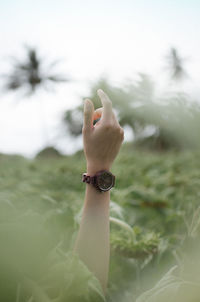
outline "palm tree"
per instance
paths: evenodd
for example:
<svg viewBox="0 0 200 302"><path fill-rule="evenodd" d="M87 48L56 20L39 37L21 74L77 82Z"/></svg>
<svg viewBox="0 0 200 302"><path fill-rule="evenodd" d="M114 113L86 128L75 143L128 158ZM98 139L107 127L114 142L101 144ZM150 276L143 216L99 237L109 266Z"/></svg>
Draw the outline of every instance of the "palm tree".
<svg viewBox="0 0 200 302"><path fill-rule="evenodd" d="M26 57L21 60L14 58L12 68L9 74L4 75L5 80L4 89L8 91L24 90L26 96L31 96L35 94L41 87L47 90L51 90L55 84L64 82L69 81L66 77L58 74L53 71L54 67L60 62L58 60L54 61L45 65L45 60L39 56L37 50L32 47L26 47ZM45 124L43 115L43 127L44 133L46 137L45 139L48 144L48 135Z"/></svg>
<svg viewBox="0 0 200 302"><path fill-rule="evenodd" d="M34 94L38 88L42 87L47 88L53 83L66 82L67 80L66 78L55 73L51 71L53 67L59 63L58 60L51 63L46 67L47 71L44 70L43 66L44 64L42 60L35 49L31 47L26 47L26 51L27 51L25 60L21 61L15 58L11 72L7 76L5 87L8 90L16 90L20 89L25 88L28 94Z"/></svg>
<svg viewBox="0 0 200 302"><path fill-rule="evenodd" d="M176 48L172 47L167 57L168 68L170 72L171 79L177 81L181 81L188 76L187 73L184 68L184 63L186 59L181 57L178 52Z"/></svg>

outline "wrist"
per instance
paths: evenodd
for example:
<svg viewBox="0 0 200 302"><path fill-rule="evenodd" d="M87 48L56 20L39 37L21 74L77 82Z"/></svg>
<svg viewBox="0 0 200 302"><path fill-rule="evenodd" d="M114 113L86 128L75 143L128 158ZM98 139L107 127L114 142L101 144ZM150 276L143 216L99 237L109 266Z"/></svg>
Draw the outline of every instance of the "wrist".
<svg viewBox="0 0 200 302"><path fill-rule="evenodd" d="M102 164L87 163L87 173L90 175L96 174L95 173L103 170L107 170L110 171L111 167L111 165L106 164L102 163Z"/></svg>

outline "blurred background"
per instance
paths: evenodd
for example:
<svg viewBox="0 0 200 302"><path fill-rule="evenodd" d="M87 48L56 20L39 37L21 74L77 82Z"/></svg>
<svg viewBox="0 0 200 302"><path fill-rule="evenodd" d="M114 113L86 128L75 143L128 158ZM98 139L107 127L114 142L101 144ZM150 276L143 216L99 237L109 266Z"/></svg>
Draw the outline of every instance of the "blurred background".
<svg viewBox="0 0 200 302"><path fill-rule="evenodd" d="M92 1L36 0L7 0L0 3L0 166L0 300L8 302L29 302L104 301L99 283L83 264L71 254L80 224L85 187L80 180L86 165L82 148L81 130L82 126L83 100L87 97L92 99L96 108L101 105L96 93L99 87L110 96L116 114L125 131L125 142L112 168L117 180L116 187L111 190L110 217L111 232L110 236L111 256L108 287L106 302L162 302L167 301L196 302L200 301L199 254L200 218L199 198L200 176L200 89L199 85L200 73L200 2L196 0L159 1L155 0Z"/></svg>
<svg viewBox="0 0 200 302"><path fill-rule="evenodd" d="M164 99L170 99L179 98L181 93L185 101L192 99L198 102L200 91L198 81L200 77L199 64L199 41L198 37L199 19L199 1L140 1L61 1L11 1L7 0L0 3L1 48L0 53L1 86L0 103L1 112L0 125L0 152L9 153L18 153L26 156L32 157L45 147L53 146L63 153L68 154L73 152L82 146L79 130L82 120L82 109L76 110L82 104L85 97L95 97L96 93L95 88L102 87L109 94L123 122L126 140L132 140L135 135L141 137L144 133L132 125L137 123L144 128L140 121L145 118L145 137L159 127L158 121L152 121L148 116L142 117L134 116L134 121L130 121L130 108L142 106L153 108L154 103L162 99L160 104L164 105ZM147 129L148 125L154 126Z"/></svg>

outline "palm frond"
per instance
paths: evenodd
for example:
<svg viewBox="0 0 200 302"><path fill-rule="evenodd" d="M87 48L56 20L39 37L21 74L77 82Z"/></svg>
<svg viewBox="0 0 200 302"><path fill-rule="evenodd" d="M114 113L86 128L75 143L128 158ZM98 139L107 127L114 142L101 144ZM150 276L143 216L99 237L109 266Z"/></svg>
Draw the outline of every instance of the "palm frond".
<svg viewBox="0 0 200 302"><path fill-rule="evenodd" d="M187 74L184 67L185 58L182 58L179 54L176 48L172 47L170 50L169 54L167 57L168 68L170 72L171 76L172 79L175 80L179 81L187 77Z"/></svg>
<svg viewBox="0 0 200 302"><path fill-rule="evenodd" d="M48 80L54 82L58 82L56 83L61 82L67 82L70 80L66 78L61 76L55 75L50 75L52 76L48 76L47 79Z"/></svg>
<svg viewBox="0 0 200 302"><path fill-rule="evenodd" d="M26 46L26 57L22 60L12 57L12 69L10 73L4 76L5 80L4 87L7 91L15 91L20 89L25 88L28 95L36 92L36 90L45 86L45 82L60 83L69 81L69 78L65 77L64 75L51 73L51 71L61 60L56 60L52 62L45 66L44 62L44 58L41 58L35 48ZM47 86L44 88L48 88L48 84Z"/></svg>

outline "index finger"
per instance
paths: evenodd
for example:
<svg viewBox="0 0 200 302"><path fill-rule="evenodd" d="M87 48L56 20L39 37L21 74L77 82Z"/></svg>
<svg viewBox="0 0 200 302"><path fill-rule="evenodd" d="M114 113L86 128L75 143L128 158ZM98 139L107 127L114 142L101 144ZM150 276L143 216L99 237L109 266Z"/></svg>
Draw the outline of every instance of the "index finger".
<svg viewBox="0 0 200 302"><path fill-rule="evenodd" d="M100 98L102 105L103 105L102 120L110 121L112 118L112 103L108 96L106 95L102 89L98 89L97 93Z"/></svg>
<svg viewBox="0 0 200 302"><path fill-rule="evenodd" d="M87 132L91 130L93 126L92 124L93 120L94 107L92 101L90 99L86 99L84 103L84 114L83 127L86 131L87 128Z"/></svg>

